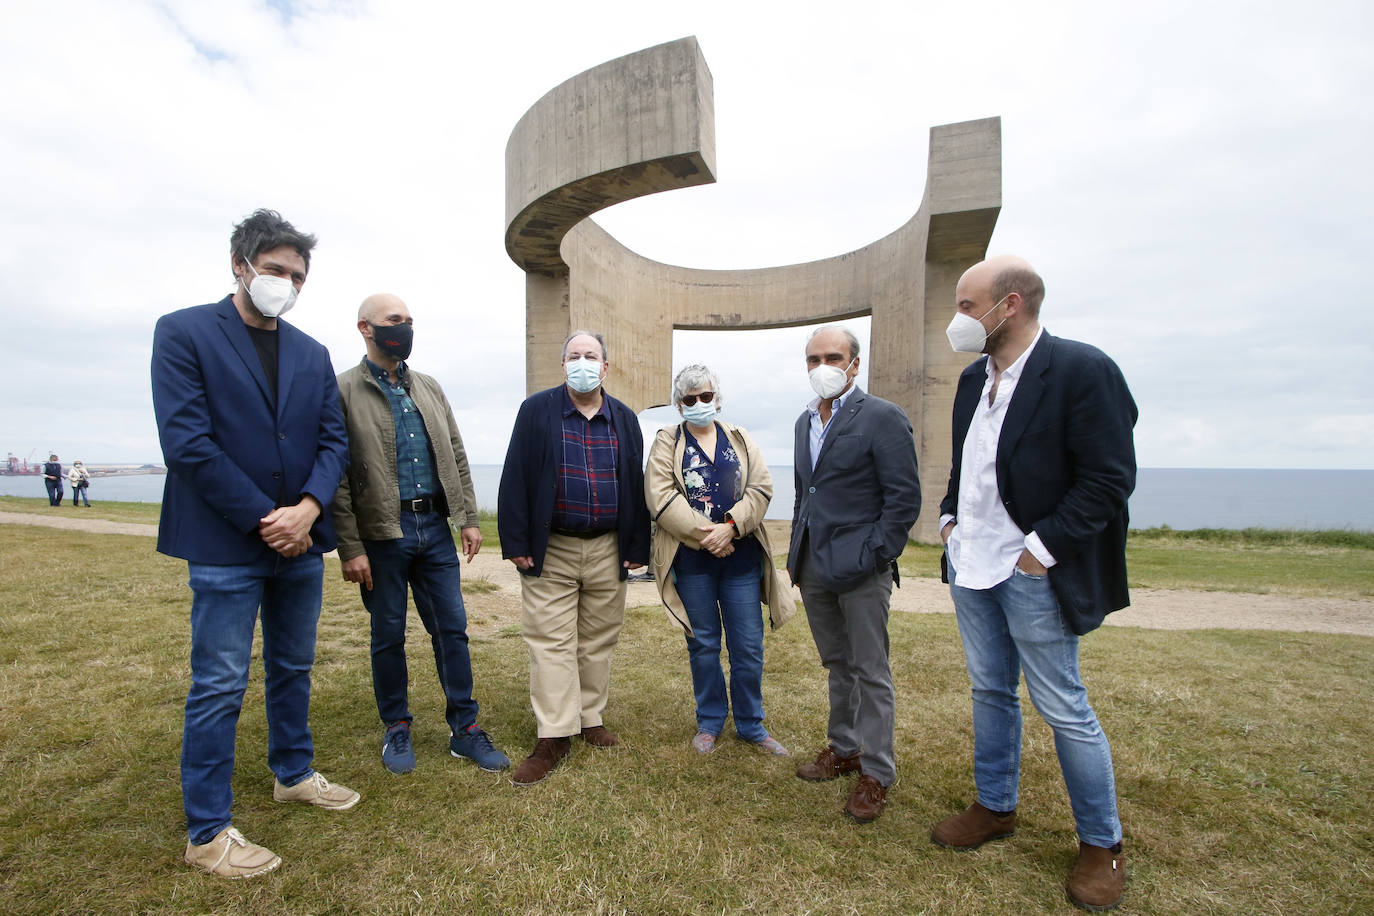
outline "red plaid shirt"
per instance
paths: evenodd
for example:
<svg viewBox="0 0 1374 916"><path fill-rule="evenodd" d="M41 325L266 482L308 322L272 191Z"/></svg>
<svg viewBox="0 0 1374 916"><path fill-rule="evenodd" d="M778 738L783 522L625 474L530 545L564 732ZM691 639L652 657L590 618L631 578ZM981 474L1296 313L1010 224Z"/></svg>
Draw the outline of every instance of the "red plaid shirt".
<svg viewBox="0 0 1374 916"><path fill-rule="evenodd" d="M569 530L610 530L616 527L618 515L618 484L617 477L618 443L605 400L598 411L589 419L583 416L573 403L565 388L562 427L561 457L558 476L558 487L551 527Z"/></svg>

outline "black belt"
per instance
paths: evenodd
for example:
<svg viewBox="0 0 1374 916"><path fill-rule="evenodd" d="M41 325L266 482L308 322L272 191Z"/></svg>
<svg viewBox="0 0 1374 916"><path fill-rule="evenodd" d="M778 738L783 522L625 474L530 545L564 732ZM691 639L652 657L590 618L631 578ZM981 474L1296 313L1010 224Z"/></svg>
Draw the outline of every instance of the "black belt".
<svg viewBox="0 0 1374 916"><path fill-rule="evenodd" d="M581 539L593 539L612 532L615 529L585 530L576 530L557 528L551 528L552 533Z"/></svg>
<svg viewBox="0 0 1374 916"><path fill-rule="evenodd" d="M425 496L419 498L401 501L401 509L418 513L426 513L434 511L435 507L433 497L429 496Z"/></svg>

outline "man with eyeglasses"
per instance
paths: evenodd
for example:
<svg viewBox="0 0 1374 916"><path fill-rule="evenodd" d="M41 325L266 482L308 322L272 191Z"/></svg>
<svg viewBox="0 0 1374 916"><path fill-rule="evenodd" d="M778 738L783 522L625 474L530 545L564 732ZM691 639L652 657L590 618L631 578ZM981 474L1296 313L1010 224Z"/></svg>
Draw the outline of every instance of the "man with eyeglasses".
<svg viewBox="0 0 1374 916"><path fill-rule="evenodd" d="M590 331L576 331L565 340L562 351L564 383L526 398L518 412L503 469L498 500L498 525L503 557L511 560L522 576L522 629L531 659L530 692L538 735L533 751L511 775L515 786L528 786L543 780L571 751L571 738L580 735L592 748L613 748L620 740L602 723L609 687L611 654L623 624L628 571L649 563L649 516L644 496L643 443L637 416L630 408L603 391L608 365L604 336Z"/></svg>
<svg viewBox="0 0 1374 916"><path fill-rule="evenodd" d="M189 562L191 683L185 706L180 778L188 833L185 862L224 878L247 878L273 871L282 861L276 854L247 840L230 822L236 729L249 676L255 625L260 617L267 717L267 764L275 776L274 801L309 804L332 812L351 809L360 793L329 781L312 768L314 749L308 718L317 624L322 604L323 554L336 546L330 507L347 462L347 441L334 373L326 347L279 317L293 306L307 276L315 236L298 231L275 211L260 209L235 227L230 242L235 291L218 302L174 311L157 320L152 347L152 398L167 472L156 549Z"/></svg>

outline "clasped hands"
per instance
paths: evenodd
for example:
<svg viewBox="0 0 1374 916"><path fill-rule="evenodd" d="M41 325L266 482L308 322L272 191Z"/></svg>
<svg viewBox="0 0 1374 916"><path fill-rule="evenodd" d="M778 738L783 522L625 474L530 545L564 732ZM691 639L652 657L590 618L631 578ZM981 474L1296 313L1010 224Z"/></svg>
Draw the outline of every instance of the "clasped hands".
<svg viewBox="0 0 1374 916"><path fill-rule="evenodd" d="M701 539L701 548L709 551L714 556L721 558L728 556L734 552L734 541L735 527L728 523L718 523L698 526L697 530L704 533Z"/></svg>
<svg viewBox="0 0 1374 916"><path fill-rule="evenodd" d="M322 507L313 496L307 495L295 506L278 507L259 521L259 534L268 546L286 558L296 557L306 552L313 542L309 534L310 528L321 515Z"/></svg>

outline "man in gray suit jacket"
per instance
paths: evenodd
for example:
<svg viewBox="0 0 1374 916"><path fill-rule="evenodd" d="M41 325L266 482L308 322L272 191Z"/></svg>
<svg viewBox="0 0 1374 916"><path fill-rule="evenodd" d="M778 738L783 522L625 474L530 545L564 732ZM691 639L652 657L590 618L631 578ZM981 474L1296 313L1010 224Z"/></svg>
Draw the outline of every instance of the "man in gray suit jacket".
<svg viewBox="0 0 1374 916"><path fill-rule="evenodd" d="M894 694L888 656L888 617L891 589L898 579L897 564L920 510L920 490L912 428L901 407L867 394L853 383L859 368L859 340L844 327L828 326L817 329L807 341L806 358L811 384L818 396L796 420L794 456L795 496L788 569L801 594L821 662L829 672L828 744L813 761L798 768L797 777L811 781L831 780L848 771L861 773L844 812L862 824L876 819L884 809L887 789L895 779L894 744Z"/></svg>

